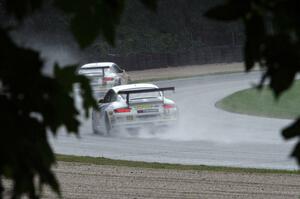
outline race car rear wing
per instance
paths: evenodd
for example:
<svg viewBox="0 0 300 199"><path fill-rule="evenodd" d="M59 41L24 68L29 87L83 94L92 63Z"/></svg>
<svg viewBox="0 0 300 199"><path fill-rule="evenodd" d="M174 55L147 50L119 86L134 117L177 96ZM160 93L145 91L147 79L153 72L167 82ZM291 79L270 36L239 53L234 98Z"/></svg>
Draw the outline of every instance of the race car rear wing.
<svg viewBox="0 0 300 199"><path fill-rule="evenodd" d="M164 87L162 88L157 88L145 89L131 90L127 90L119 91L118 94L126 94L126 102L129 106L129 96L130 94L139 93L144 93L155 92L159 92L161 91L162 92L171 90L169 91L175 91L175 87Z"/></svg>
<svg viewBox="0 0 300 199"><path fill-rule="evenodd" d="M85 68L81 68L81 70L85 70L83 69L89 70L87 69L96 70L102 70L102 76L105 77L105 69L111 68L108 66L100 66L98 67ZM88 73L84 73L80 72L80 71L79 69L79 74L92 76L95 75L95 76L98 74Z"/></svg>

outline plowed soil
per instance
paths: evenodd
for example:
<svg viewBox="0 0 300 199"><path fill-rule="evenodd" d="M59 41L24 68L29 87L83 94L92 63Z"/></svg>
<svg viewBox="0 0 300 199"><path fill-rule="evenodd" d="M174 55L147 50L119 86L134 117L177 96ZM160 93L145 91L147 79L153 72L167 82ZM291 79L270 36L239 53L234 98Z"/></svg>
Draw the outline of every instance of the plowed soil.
<svg viewBox="0 0 300 199"><path fill-rule="evenodd" d="M300 194L300 175L294 174L274 174L233 172L193 171L172 170L160 169L152 169L112 166L106 166L87 164L59 162L58 166L55 171L61 184L63 198L105 198L114 199L127 198L131 199L146 198L206 198L215 199L239 198L248 199L252 198L273 199L299 198ZM57 198L48 190L44 198Z"/></svg>

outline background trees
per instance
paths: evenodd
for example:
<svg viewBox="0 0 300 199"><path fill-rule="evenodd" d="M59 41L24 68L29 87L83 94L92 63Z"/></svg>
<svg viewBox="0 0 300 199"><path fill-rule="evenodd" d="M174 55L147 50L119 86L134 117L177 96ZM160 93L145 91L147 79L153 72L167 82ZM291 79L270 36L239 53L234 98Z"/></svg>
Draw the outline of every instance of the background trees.
<svg viewBox="0 0 300 199"><path fill-rule="evenodd" d="M42 56L49 58L58 60L60 64L72 64L78 62L82 64L89 62L110 60L120 64L127 70L136 70L149 68L177 66L199 64L217 63L242 61L242 55L241 50L244 39L243 27L241 22L224 23L209 19L203 16L204 12L211 7L223 1L219 0L209 1L190 0L187 2L181 0L165 1L158 1L155 13L146 8L137 0L130 0L125 3L122 16L119 24L116 28L115 41L115 45L111 46L104 38L98 35L95 41L85 49L80 51L78 46L68 28L71 18L52 4L48 3L39 10L25 20L22 26L16 30L13 34L18 43L40 51Z"/></svg>

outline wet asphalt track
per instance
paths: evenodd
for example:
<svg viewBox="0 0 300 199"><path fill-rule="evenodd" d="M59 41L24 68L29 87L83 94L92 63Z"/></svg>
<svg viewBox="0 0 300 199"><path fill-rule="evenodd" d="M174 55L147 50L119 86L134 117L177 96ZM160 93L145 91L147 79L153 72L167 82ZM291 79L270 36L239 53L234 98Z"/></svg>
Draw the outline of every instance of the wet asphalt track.
<svg viewBox="0 0 300 199"><path fill-rule="evenodd" d="M125 132L106 137L94 135L92 133L90 120L88 120L82 125L79 139L73 136L68 136L62 131L57 138L50 139L56 153L102 157L117 159L171 163L192 164L243 167L284 169L296 169L297 165L289 156L294 143L284 141L280 135L280 130L292 121L287 120L275 119L249 116L231 113L215 108L215 103L224 97L236 91L250 87L253 84L258 82L260 76L258 72L248 74L241 73L221 75L212 75L186 79L172 80L156 82L159 86L176 86L176 92L166 94L176 101L180 109L180 120L178 126L165 132L159 132L152 134L143 131L135 135L131 135Z"/></svg>

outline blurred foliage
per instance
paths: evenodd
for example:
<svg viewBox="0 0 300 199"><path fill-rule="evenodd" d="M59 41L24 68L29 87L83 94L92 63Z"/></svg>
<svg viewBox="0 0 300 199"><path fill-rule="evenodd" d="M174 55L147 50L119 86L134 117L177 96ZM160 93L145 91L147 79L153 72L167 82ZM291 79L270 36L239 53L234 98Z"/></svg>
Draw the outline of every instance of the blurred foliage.
<svg viewBox="0 0 300 199"><path fill-rule="evenodd" d="M47 135L48 131L55 135L60 127L64 126L68 132L77 135L80 122L78 119L79 111L75 108L73 83L79 84L85 115L88 116L89 108L97 105L92 95L88 79L76 74L77 66L67 66L61 67L55 64L53 77L42 73L44 63L38 52L17 45L11 37L11 31L21 26L24 19L40 9L46 3L52 3L68 15L71 21L70 29L81 47L85 47L91 44L100 33L110 44L114 43L115 28L119 21L125 2L124 0L80 0L76 1L66 0L1 0L0 4L6 12L7 17L11 18L16 22L14 26L7 26L1 23L0 30L0 111L0 119L1 123L0 132L0 198L2 198L5 188L2 182L3 178L13 179L13 187L11 198L19 198L25 194L30 198L38 198L42 195L43 185L48 185L61 197L61 193L58 182L51 169L56 160L48 141ZM140 0L153 11L156 7L156 1Z"/></svg>
<svg viewBox="0 0 300 199"><path fill-rule="evenodd" d="M124 0L88 0L90 1L83 0L79 0L75 1L71 0L55 0L55 5L66 13L71 16L71 30L75 37L81 47L85 47L93 42L96 37L101 33L104 37L110 44L114 44L115 34L115 29L117 24L119 24L119 20L124 6Z"/></svg>
<svg viewBox="0 0 300 199"><path fill-rule="evenodd" d="M115 47L111 47L100 39L96 41L94 46L98 49L103 57L108 54L126 56L131 54L172 53L180 53L197 50L202 47L213 46L223 46L240 45L243 40L243 31L240 23L225 24L216 22L203 17L203 12L221 0L189 0L188 2L180 0L176 0L158 1L156 12L151 12L143 8L141 4L137 1L132 0L126 4L122 18L116 32L115 41ZM235 44L233 41L233 34L235 38Z"/></svg>
<svg viewBox="0 0 300 199"><path fill-rule="evenodd" d="M55 0L55 6L59 8L71 17L71 30L75 37L81 47L86 47L91 44L97 38L100 33L104 36L104 38L110 45L114 45L115 41L115 33L116 27L120 22L120 18L125 6L125 0L79 0L75 1L71 0ZM139 0L150 9L155 10L156 8L156 0Z"/></svg>
<svg viewBox="0 0 300 199"><path fill-rule="evenodd" d="M223 4L215 7L209 10L206 14L207 17L223 21L242 20L245 26L246 40L244 53L245 59L245 65L246 71L250 71L257 64L264 69L264 73L258 88L261 88L266 80L270 80L270 87L277 98L285 91L291 87L300 69L300 9L300 0L228 0ZM283 136L287 139L298 137L300 136L300 117L295 123L283 130ZM291 155L296 158L300 165L300 141L298 143Z"/></svg>

